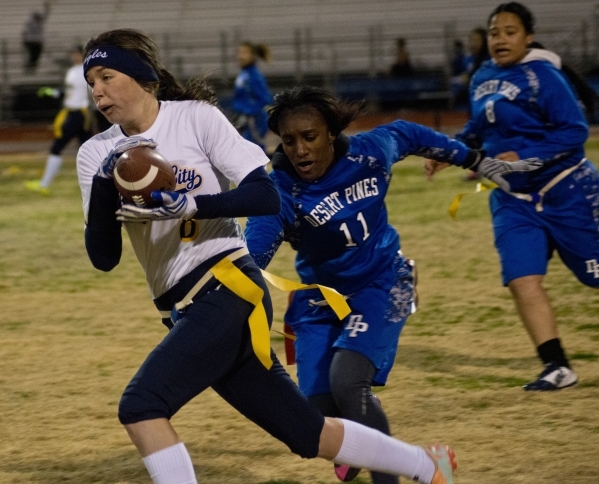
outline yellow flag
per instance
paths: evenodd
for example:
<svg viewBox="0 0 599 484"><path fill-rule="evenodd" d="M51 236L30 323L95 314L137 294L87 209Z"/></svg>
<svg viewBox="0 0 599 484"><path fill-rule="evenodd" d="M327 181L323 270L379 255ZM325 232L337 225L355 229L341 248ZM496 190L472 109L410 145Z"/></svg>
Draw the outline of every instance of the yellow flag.
<svg viewBox="0 0 599 484"><path fill-rule="evenodd" d="M316 284L312 284L308 285L292 281L275 275L262 270L263 277L275 287L283 291L288 292L299 290L314 289L319 289L327 302L340 320L347 316L351 311L345 299L347 299L334 289L329 287Z"/></svg>
<svg viewBox="0 0 599 484"><path fill-rule="evenodd" d="M453 220L457 220L457 213L462 200L465 196L474 193L479 193L483 191L496 188L498 185L492 182L484 183L478 182L476 188L474 192L459 193L454 199L448 208L448 212L450 216Z"/></svg>

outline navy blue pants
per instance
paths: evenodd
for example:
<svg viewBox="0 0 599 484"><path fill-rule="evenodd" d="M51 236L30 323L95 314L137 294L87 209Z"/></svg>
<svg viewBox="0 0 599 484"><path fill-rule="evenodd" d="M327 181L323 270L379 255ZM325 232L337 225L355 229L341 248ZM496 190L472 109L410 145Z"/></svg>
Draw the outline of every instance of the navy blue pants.
<svg viewBox="0 0 599 484"><path fill-rule="evenodd" d="M66 146L73 138L77 137L80 145L86 142L91 136L89 115L87 110L62 110L57 116L54 122L55 139L49 152L54 155L60 155L63 150Z"/></svg>
<svg viewBox="0 0 599 484"><path fill-rule="evenodd" d="M238 411L288 446L295 453L303 457L316 457L324 418L299 390L272 352L273 366L268 371L255 356L251 343L248 319L253 307L225 287L212 280L196 297L162 342L152 351L125 390L119 406L119 419L124 425L159 418L171 418L182 406L210 386ZM258 268L248 255L234 262L242 271L265 291L263 302L269 319L272 322L272 306L268 290Z"/></svg>

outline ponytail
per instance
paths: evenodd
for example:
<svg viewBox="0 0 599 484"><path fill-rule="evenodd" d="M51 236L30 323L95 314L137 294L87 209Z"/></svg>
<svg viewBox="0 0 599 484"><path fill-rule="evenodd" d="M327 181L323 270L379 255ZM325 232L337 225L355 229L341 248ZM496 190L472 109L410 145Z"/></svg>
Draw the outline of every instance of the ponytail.
<svg viewBox="0 0 599 484"><path fill-rule="evenodd" d="M254 44L253 47L253 51L256 56L262 59L266 62L269 62L271 57L271 53L270 49L267 45L263 44Z"/></svg>
<svg viewBox="0 0 599 484"><path fill-rule="evenodd" d="M265 62L269 62L271 57L271 52L269 47L265 44L255 44L248 41L243 41L240 45L246 47L250 49L254 57L263 59Z"/></svg>

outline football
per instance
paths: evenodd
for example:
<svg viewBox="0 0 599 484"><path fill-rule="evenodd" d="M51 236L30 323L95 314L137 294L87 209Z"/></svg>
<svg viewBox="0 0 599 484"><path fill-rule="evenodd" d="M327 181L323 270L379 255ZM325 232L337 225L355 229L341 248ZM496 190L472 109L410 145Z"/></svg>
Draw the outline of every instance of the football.
<svg viewBox="0 0 599 484"><path fill-rule="evenodd" d="M114 173L114 181L117 189L125 201L140 207L151 207L160 204L151 198L151 192L157 190L164 190L173 191L176 187L176 179L171 165L157 150L146 147L135 147L123 153L116 162Z"/></svg>

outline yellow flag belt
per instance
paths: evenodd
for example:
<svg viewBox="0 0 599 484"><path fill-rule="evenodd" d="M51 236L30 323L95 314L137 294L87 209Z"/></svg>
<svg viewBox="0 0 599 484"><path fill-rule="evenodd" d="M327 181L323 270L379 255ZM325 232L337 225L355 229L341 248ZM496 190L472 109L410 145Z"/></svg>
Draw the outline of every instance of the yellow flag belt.
<svg viewBox="0 0 599 484"><path fill-rule="evenodd" d="M467 195L474 193L479 193L497 187L497 185L491 182L487 183L478 182L475 191L473 192L460 193L455 197L450 206L448 210L449 215L453 220L457 220L457 213L461 203L462 199Z"/></svg>
<svg viewBox="0 0 599 484"><path fill-rule="evenodd" d="M192 302L192 298L207 281L209 273L236 295L254 306L253 310L248 319L250 329L252 346L256 355L262 364L269 370L273 364L270 354L270 341L268 320L263 303L264 291L237 267L232 261L248 253L247 249L242 249L222 259L211 268L205 276L199 281L185 298L175 305L175 309L181 309ZM325 299L340 320L346 317L351 311L344 297L334 289L316 284L303 284L285 279L262 270L263 277L275 287L285 292L310 289L319 289Z"/></svg>

